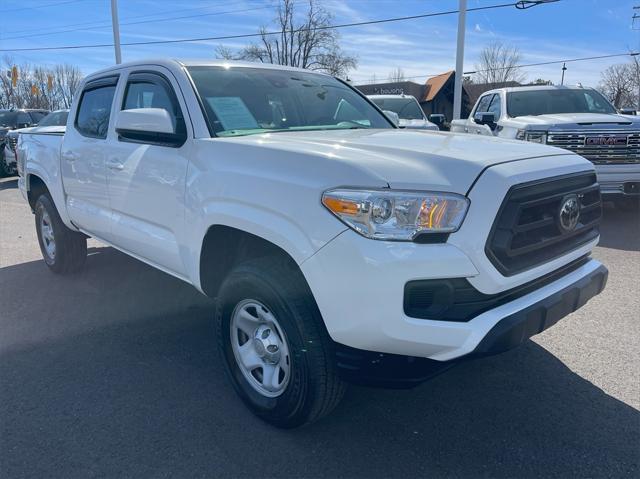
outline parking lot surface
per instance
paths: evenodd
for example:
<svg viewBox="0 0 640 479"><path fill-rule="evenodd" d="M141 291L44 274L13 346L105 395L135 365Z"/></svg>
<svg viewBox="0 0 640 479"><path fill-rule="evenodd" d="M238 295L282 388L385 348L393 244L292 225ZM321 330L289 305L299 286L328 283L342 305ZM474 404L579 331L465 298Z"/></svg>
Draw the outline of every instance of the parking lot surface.
<svg viewBox="0 0 640 479"><path fill-rule="evenodd" d="M213 334L211 303L190 286L91 240L86 270L73 277L56 277L48 271L40 256L29 207L22 201L14 178L0 181L0 477L32 477L510 477L638 477L640 458L640 219L638 213L623 213L608 205L605 209L601 243L593 255L611 270L607 289L583 308L518 349L502 355L463 364L413 390L397 391L352 387L333 415L309 427L291 431L276 430L252 416L238 400L219 363Z"/></svg>

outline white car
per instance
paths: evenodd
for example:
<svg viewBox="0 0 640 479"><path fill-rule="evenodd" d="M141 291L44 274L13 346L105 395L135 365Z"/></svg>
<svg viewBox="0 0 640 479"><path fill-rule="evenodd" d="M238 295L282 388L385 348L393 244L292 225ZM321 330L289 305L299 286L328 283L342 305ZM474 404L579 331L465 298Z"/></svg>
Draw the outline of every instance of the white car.
<svg viewBox="0 0 640 479"><path fill-rule="evenodd" d="M578 86L532 86L496 89L486 92L479 98L468 119L451 121L451 131L501 137L551 145L577 153L594 163L603 195L618 201L620 205L637 206L640 199L640 117L619 114L613 106L595 89Z"/></svg>
<svg viewBox="0 0 640 479"><path fill-rule="evenodd" d="M86 237L91 236L188 283L217 301L215 324L221 360L236 391L255 414L280 427L293 427L318 419L339 403L346 381L398 387L412 386L464 359L500 352L515 347L577 309L605 288L607 269L588 255L599 239L600 193L592 164L578 155L537 144L438 132L431 134L399 129L357 91L328 75L288 67L221 61L189 62L156 60L118 65L86 77L77 93L64 136L30 131L18 137L19 187L35 214L37 234L44 260L54 273L77 272L86 260Z"/></svg>
<svg viewBox="0 0 640 479"><path fill-rule="evenodd" d="M4 145L4 161L5 171L15 174L17 171L16 150L19 134L29 132L52 133L56 134L60 133L64 133L66 126L68 114L69 110L64 109L51 112L42 118L36 126L11 130L6 133L6 141Z"/></svg>
<svg viewBox="0 0 640 479"><path fill-rule="evenodd" d="M367 97L383 111L389 111L395 113L399 118L398 124L399 128L415 129L439 131L439 126L433 123L428 120L416 98L410 95L368 95Z"/></svg>

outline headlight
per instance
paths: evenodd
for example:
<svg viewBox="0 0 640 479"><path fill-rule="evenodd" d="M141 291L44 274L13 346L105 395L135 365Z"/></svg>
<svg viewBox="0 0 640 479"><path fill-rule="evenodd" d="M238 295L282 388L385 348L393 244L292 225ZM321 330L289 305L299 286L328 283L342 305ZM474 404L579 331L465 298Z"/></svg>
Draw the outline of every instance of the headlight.
<svg viewBox="0 0 640 479"><path fill-rule="evenodd" d="M324 192L322 199L323 205L352 229L366 237L374 239L411 241L418 235L424 233L452 233L459 229L468 208L469 200L463 196L451 193L431 192L409 192L389 190L366 190L334 189Z"/></svg>
<svg viewBox="0 0 640 479"><path fill-rule="evenodd" d="M516 134L516 139L528 141L537 143L546 144L547 138L547 133L543 131L530 131L523 129L519 129Z"/></svg>

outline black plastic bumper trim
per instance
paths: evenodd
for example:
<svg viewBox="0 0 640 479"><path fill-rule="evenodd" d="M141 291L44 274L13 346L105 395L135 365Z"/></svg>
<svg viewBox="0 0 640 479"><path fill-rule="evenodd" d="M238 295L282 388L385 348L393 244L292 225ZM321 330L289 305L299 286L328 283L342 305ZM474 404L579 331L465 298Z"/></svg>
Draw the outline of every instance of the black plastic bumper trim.
<svg viewBox="0 0 640 479"><path fill-rule="evenodd" d="M559 291L532 305L500 320L487 334L474 350L470 356L481 356L497 354L511 349L519 345L531 337L547 329L564 317L582 307L587 301L601 292L605 287L608 277L608 271L606 267L601 265L591 273Z"/></svg>

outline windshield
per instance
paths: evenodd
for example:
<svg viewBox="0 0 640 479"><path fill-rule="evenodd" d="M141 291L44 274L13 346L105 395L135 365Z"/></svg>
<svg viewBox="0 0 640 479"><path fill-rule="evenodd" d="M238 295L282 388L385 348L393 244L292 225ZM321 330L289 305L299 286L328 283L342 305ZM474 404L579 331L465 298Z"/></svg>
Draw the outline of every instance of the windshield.
<svg viewBox="0 0 640 479"><path fill-rule="evenodd" d="M269 132L369 128L393 128L389 121L359 94L333 77L304 72L245 67L220 67L205 66L188 68L204 107L210 130L218 136L236 136Z"/></svg>
<svg viewBox="0 0 640 479"><path fill-rule="evenodd" d="M6 111L4 112L0 111L0 126L16 128L17 112L11 111Z"/></svg>
<svg viewBox="0 0 640 479"><path fill-rule="evenodd" d="M56 111L51 113L46 116L40 121L38 126L65 126L67 122L68 111Z"/></svg>
<svg viewBox="0 0 640 479"><path fill-rule="evenodd" d="M29 114L31 118L33 123L37 123L48 114L47 112L37 111L30 111Z"/></svg>
<svg viewBox="0 0 640 479"><path fill-rule="evenodd" d="M396 113L400 119L413 120L417 119L422 120L424 119L424 115L419 105L415 99L413 97L409 98L370 98L377 106L383 110L391 111Z"/></svg>
<svg viewBox="0 0 640 479"><path fill-rule="evenodd" d="M616 113L615 109L601 94L594 90L582 89L551 89L547 90L516 91L507 93L507 112L510 117L551 114L570 113Z"/></svg>

